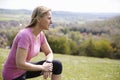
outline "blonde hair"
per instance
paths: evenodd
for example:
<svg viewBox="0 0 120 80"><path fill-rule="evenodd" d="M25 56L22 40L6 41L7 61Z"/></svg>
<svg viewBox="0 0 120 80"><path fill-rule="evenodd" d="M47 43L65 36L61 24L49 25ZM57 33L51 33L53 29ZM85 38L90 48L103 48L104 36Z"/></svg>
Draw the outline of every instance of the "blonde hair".
<svg viewBox="0 0 120 80"><path fill-rule="evenodd" d="M48 11L50 11L52 10L44 6L39 6L37 7L33 10L30 23L27 27L34 27L32 26L36 25L37 21L37 17L41 18L46 14L47 14Z"/></svg>

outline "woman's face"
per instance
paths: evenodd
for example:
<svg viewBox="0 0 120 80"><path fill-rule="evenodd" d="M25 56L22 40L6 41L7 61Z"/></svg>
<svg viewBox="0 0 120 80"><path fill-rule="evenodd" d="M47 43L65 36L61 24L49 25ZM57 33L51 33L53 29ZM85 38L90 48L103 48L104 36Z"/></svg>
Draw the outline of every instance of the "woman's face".
<svg viewBox="0 0 120 80"><path fill-rule="evenodd" d="M40 28L42 28L44 30L49 30L50 23L51 25L52 23L51 16L51 12L50 11L42 17L38 23L39 23Z"/></svg>

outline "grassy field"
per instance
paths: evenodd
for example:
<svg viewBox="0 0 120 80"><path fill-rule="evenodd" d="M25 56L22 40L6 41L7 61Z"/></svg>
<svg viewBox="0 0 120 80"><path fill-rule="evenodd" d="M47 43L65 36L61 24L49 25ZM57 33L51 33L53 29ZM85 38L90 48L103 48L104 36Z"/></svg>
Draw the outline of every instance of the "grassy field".
<svg viewBox="0 0 120 80"><path fill-rule="evenodd" d="M105 59L97 58L88 57L76 56L64 55L58 54L54 54L54 59L58 59L59 60L63 63L63 67L62 80L120 80L120 60L115 60L104 58ZM9 50L7 49L0 49L0 71L2 70L3 64L8 54ZM32 59L32 61L36 61L44 59L44 56L41 52L36 58ZM32 79L27 79L30 80L43 80L42 76L40 77L39 77ZM0 74L0 80L2 80L1 73Z"/></svg>

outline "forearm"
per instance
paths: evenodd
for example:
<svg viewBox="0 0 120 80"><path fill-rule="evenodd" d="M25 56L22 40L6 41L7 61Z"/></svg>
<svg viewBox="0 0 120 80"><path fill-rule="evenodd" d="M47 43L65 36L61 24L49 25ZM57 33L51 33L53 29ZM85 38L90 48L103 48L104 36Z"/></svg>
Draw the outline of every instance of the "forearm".
<svg viewBox="0 0 120 80"><path fill-rule="evenodd" d="M36 65L31 63L25 62L26 63L17 64L17 67L20 69L31 71L43 71L44 69L42 65Z"/></svg>
<svg viewBox="0 0 120 80"><path fill-rule="evenodd" d="M46 59L47 61L51 61L52 63L53 59L53 53L52 52L46 55Z"/></svg>

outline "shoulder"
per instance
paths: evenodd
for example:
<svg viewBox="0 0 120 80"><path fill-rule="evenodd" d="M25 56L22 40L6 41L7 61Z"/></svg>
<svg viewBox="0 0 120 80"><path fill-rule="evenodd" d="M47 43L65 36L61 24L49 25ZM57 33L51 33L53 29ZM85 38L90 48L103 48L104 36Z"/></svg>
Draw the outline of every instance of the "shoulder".
<svg viewBox="0 0 120 80"><path fill-rule="evenodd" d="M45 35L43 31L41 31L40 34L41 37L44 37Z"/></svg>
<svg viewBox="0 0 120 80"><path fill-rule="evenodd" d="M18 32L21 34L29 34L29 29L26 28L21 30Z"/></svg>
<svg viewBox="0 0 120 80"><path fill-rule="evenodd" d="M18 35L23 36L29 36L30 34L30 33L29 29L25 28L25 29L20 30L18 34Z"/></svg>
<svg viewBox="0 0 120 80"><path fill-rule="evenodd" d="M44 35L44 32L42 31L41 30L40 35Z"/></svg>
<svg viewBox="0 0 120 80"><path fill-rule="evenodd" d="M29 30L25 28L25 29L20 30L17 35L18 38L25 38L23 39L29 38L31 34L30 34Z"/></svg>

